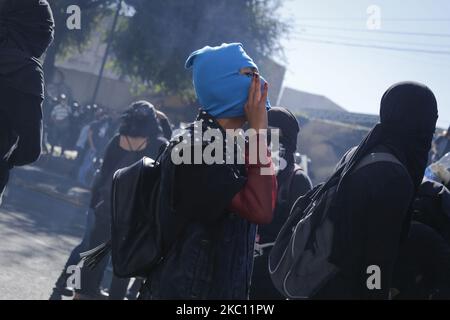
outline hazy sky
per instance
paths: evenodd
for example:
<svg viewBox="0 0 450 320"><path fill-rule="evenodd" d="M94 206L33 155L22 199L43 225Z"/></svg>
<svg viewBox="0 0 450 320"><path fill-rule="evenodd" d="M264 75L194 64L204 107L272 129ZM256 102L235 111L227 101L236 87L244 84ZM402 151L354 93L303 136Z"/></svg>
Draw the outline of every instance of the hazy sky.
<svg viewBox="0 0 450 320"><path fill-rule="evenodd" d="M433 90L438 100L440 116L439 125L446 128L450 123L450 1L446 0L312 0L283 0L282 16L294 23L290 39L283 41L285 49L287 72L285 80L285 86L325 95L349 111L378 114L380 98L387 88L395 82L409 80L423 82ZM380 9L381 23L380 32L369 30L367 23L369 16L366 9L375 4ZM342 44L396 48L408 51L400 51L372 48L347 46ZM429 53L428 51L443 52L438 54ZM417 35L425 32L432 35Z"/></svg>

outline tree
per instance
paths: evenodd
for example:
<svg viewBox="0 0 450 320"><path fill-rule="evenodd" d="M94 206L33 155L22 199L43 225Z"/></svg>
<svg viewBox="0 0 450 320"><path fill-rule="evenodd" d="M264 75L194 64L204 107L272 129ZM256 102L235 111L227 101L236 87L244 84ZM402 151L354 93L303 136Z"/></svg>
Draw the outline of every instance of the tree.
<svg viewBox="0 0 450 320"><path fill-rule="evenodd" d="M103 17L111 13L108 6L116 1L113 0L49 0L53 12L55 23L55 37L53 42L47 51L44 64L44 69L47 81L53 78L55 67L55 63L58 56L62 56L73 48L78 48L80 51L87 42L91 33L97 26ZM71 16L67 12L67 8L72 5L77 5L81 10L81 28L72 30L67 27L67 19Z"/></svg>
<svg viewBox="0 0 450 320"><path fill-rule="evenodd" d="M278 55L282 52L279 40L288 29L287 24L279 19L276 13L281 1L267 0L173 0L158 1L138 0L126 0L127 4L135 8L135 14L127 19L122 20L115 35L112 48L115 55L115 67L122 73L147 84L157 91L165 93L180 93L190 91L192 87L190 76L184 69L184 61L191 52L206 45L219 45L224 42L241 42L249 53L258 61L261 57Z"/></svg>

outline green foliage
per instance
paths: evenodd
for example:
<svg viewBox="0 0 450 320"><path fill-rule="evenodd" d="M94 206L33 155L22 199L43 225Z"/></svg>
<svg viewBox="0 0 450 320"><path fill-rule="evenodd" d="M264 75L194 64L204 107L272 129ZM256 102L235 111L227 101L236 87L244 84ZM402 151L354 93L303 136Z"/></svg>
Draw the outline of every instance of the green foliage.
<svg viewBox="0 0 450 320"><path fill-rule="evenodd" d="M219 45L224 42L241 42L249 53L257 61L264 56L279 56L282 52L279 41L289 29L287 24L278 18L277 9L280 5L280 0L124 0L124 4L133 8L131 17L128 10L126 16L121 16L113 39L112 48L113 68L133 80L133 93L138 95L150 89L155 93L168 94L175 93L190 101L194 98L190 73L183 69L185 60L192 51L207 45ZM56 27L55 38L52 48L48 52L46 60L46 74L52 74L56 57L64 57L67 53L82 49L88 45L91 34L101 26L102 19L115 11L119 0L50 0L54 14ZM82 15L81 30L70 30L65 26L68 17L67 8L71 5L79 5ZM109 32L108 28L104 30L106 40Z"/></svg>
<svg viewBox="0 0 450 320"><path fill-rule="evenodd" d="M57 57L63 57L68 53L74 50L81 51L87 45L92 32L96 29L103 17L111 13L110 8L111 3L116 2L113 0L49 0L53 12L55 23L55 37L53 42L47 53L44 65L47 79L51 79L54 71L54 65ZM68 17L67 8L72 5L76 5L80 7L81 11L81 30L69 30L66 25Z"/></svg>
<svg viewBox="0 0 450 320"><path fill-rule="evenodd" d="M192 97L192 87L190 73L184 70L184 62L188 55L193 51L207 45L215 46L225 42L241 42L252 57L258 61L262 56L278 56L281 52L279 40L288 30L287 24L278 18L276 11L280 5L280 1L268 0L171 0L160 1L138 0L127 0L126 3L134 7L136 13L131 17L121 20L114 38L113 49L116 58L115 63L117 70L149 85L154 90L161 92L182 94L188 97Z"/></svg>
<svg viewBox="0 0 450 320"><path fill-rule="evenodd" d="M109 5L116 1L112 0L52 0L50 3L53 11L55 22L55 39L61 47L61 49L66 49L74 46L81 47L89 38L92 32L104 16L110 14ZM69 30L66 25L66 21L69 16L66 9L72 5L76 5L80 7L82 16L81 21L81 30Z"/></svg>

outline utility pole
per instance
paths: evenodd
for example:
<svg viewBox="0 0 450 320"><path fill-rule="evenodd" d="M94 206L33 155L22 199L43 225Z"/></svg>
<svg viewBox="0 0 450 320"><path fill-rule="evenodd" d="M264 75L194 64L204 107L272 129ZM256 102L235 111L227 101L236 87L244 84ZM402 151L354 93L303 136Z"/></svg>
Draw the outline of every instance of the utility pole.
<svg viewBox="0 0 450 320"><path fill-rule="evenodd" d="M92 104L96 103L96 101L100 87L104 72L104 70L106 63L108 59L110 49L118 21L119 16L122 6L123 0L119 0L118 6L116 11L115 14L111 30L108 38L107 45L104 56L103 57L101 66L100 70L93 95L92 100Z"/></svg>

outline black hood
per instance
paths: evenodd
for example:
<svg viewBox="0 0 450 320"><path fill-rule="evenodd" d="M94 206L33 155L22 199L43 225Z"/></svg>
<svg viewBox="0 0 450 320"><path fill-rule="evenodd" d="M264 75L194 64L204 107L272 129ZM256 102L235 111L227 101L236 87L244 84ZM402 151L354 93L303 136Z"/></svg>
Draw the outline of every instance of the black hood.
<svg viewBox="0 0 450 320"><path fill-rule="evenodd" d="M382 97L380 108L380 123L375 126L357 148L353 155L345 164L342 175L343 179L356 163L371 151L376 145L383 145L389 148L402 163L406 167L414 185L417 190L422 180L427 163L433 137L436 127L436 122L438 118L438 111L436 99L432 91L427 87L419 83L411 82L401 82L390 87Z"/></svg>
<svg viewBox="0 0 450 320"><path fill-rule="evenodd" d="M294 153L297 148L297 139L300 129L298 122L295 116L288 109L280 107L272 107L268 112L268 123L270 127L279 128L281 132L280 143L286 148L288 153Z"/></svg>
<svg viewBox="0 0 450 320"><path fill-rule="evenodd" d="M15 88L21 92L34 95L44 99L44 75L42 66L40 62L37 58L26 55L23 51L16 49L8 49L0 48L0 90L7 90L4 86L6 85Z"/></svg>
<svg viewBox="0 0 450 320"><path fill-rule="evenodd" d="M42 65L38 59L46 50L53 38L53 30L54 26L53 17L49 4L46 0L0 0L0 74L1 86L6 85L10 86L22 92L35 95L44 98L43 75Z"/></svg>
<svg viewBox="0 0 450 320"><path fill-rule="evenodd" d="M4 0L0 11L0 47L5 48L13 48L21 50L25 52L30 56L38 58L43 55L53 39L54 31L54 21L52 12L47 0Z"/></svg>
<svg viewBox="0 0 450 320"><path fill-rule="evenodd" d="M284 168L280 168L281 170L277 172L277 180L279 187L278 197L285 198L288 192L289 192L290 182L295 169L295 159L294 154L297 148L297 139L300 129L297 119L288 109L281 107L272 107L268 112L268 123L270 128L278 128L280 131L280 148L278 156L286 161ZM271 135L269 133L268 137L270 141Z"/></svg>
<svg viewBox="0 0 450 320"><path fill-rule="evenodd" d="M153 105L147 101L138 101L131 104L129 108L123 113L122 118L121 125L119 129L119 133L123 135L134 137L147 137L152 139L156 139L162 135L162 130L159 124L156 111Z"/></svg>

